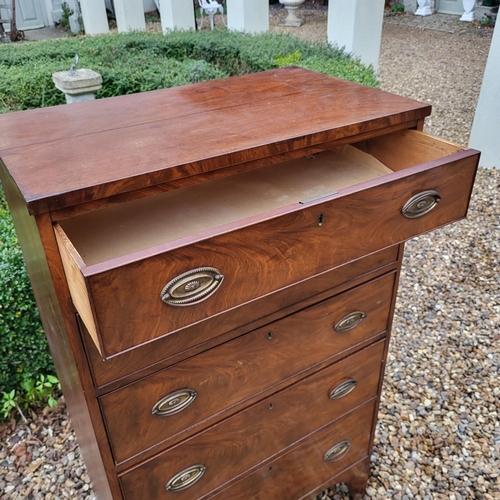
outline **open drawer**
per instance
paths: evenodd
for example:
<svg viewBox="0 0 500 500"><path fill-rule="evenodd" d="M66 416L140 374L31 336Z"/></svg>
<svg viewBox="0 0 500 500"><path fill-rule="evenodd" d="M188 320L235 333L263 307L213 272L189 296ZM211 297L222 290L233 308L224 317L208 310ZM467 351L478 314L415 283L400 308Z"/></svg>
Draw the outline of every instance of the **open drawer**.
<svg viewBox="0 0 500 500"><path fill-rule="evenodd" d="M404 130L319 154L261 168L109 207L55 223L55 232L74 304L101 354L106 358L215 315L301 280L400 242L465 216L480 153L433 138L414 130Z"/></svg>

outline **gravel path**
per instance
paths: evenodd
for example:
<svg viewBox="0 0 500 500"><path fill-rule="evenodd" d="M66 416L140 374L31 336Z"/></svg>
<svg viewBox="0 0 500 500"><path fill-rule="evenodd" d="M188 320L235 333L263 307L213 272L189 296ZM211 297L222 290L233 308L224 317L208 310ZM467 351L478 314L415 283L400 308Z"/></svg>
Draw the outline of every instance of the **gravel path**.
<svg viewBox="0 0 500 500"><path fill-rule="evenodd" d="M498 347L500 339L500 275L497 264L500 253L500 211L499 202L500 170L479 169L468 219L415 239L407 244L376 438L366 499L423 500L500 499L500 356ZM383 32L379 76L382 89L432 103L433 117L427 120L426 130L430 133L461 144L467 143L492 33L449 16L432 16L418 21L408 15L386 18ZM0 428L0 499L94 499L91 486L61 397L59 408L30 416L28 423L5 425ZM319 8L319 0L301 12L307 23L299 29L287 29L299 36L322 41L326 39L326 12ZM343 487L336 487L317 498L341 500L348 497ZM283 10L272 8L271 31L286 30L275 25Z"/></svg>

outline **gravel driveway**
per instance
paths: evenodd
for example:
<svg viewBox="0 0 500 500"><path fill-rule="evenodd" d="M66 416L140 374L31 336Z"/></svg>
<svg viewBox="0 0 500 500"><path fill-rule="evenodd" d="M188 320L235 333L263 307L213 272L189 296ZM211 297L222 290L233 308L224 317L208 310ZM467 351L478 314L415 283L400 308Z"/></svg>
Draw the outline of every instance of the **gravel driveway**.
<svg viewBox="0 0 500 500"><path fill-rule="evenodd" d="M498 266L500 243L499 170L479 170L468 219L410 241L407 245L396 311L385 383L366 499L437 499L450 500L473 499L500 499L500 353L500 274ZM427 132L461 144L467 143L492 33L449 16L421 20L419 27L412 27L415 17L388 17L384 25L379 73L382 89L431 103L434 111L426 126ZM93 499L94 495L61 399L59 408L31 418L29 423L5 426L0 431L0 499ZM326 39L326 11L312 8L300 12L307 22L299 29L287 29L298 36L321 41ZM319 495L322 500L349 498L342 486ZM278 31L276 24L283 11L272 8L271 31Z"/></svg>

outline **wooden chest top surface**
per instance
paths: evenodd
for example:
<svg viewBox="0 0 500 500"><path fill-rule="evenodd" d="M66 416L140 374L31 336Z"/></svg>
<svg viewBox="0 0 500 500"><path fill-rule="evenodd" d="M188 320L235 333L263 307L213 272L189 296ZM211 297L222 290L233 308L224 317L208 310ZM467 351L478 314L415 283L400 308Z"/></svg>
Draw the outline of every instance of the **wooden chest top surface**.
<svg viewBox="0 0 500 500"><path fill-rule="evenodd" d="M233 78L120 97L8 114L0 116L0 157L20 189L32 214L63 208L270 156L383 129L423 118L430 114L430 106L374 89L299 68L286 68Z"/></svg>

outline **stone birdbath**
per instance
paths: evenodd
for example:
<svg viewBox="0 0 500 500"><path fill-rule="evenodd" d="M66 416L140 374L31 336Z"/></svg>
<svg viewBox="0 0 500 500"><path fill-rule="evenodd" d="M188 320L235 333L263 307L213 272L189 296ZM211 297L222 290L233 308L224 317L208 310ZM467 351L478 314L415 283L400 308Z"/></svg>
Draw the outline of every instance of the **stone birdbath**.
<svg viewBox="0 0 500 500"><path fill-rule="evenodd" d="M289 26L298 27L302 25L304 21L296 16L296 10L303 4L305 0L278 0L284 7L287 11L288 14L286 18L280 21L278 24L284 26Z"/></svg>

